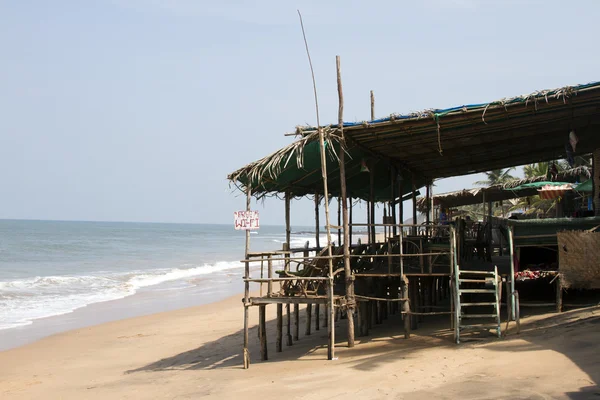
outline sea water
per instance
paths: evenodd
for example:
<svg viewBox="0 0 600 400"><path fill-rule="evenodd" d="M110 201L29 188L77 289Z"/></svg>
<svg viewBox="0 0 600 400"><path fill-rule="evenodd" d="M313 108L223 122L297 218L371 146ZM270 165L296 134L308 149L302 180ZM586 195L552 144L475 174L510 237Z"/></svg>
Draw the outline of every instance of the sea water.
<svg viewBox="0 0 600 400"><path fill-rule="evenodd" d="M168 293L176 293L178 300L187 296L191 302L204 297L193 297L193 294L207 294L232 281L237 292L242 290L243 260L246 233L234 230L233 225L89 222L0 220L0 332L31 324L36 320L69 313L93 304L127 298L141 292L160 298L163 303L169 299ZM280 250L285 239L285 228L280 226L263 226L251 234L251 251ZM294 227L291 239L291 247L302 247L308 240L311 247L315 243L314 227Z"/></svg>

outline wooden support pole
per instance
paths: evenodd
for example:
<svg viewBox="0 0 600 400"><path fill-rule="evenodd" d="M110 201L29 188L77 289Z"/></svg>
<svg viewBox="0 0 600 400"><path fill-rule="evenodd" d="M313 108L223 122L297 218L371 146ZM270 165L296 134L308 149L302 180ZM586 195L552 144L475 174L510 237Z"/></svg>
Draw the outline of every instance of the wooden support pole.
<svg viewBox="0 0 600 400"><path fill-rule="evenodd" d="M312 304L308 303L306 307L306 318L305 333L308 337L311 333L312 313Z"/></svg>
<svg viewBox="0 0 600 400"><path fill-rule="evenodd" d="M244 275L245 279L244 285L245 289L244 296L244 326L243 349L243 365L244 369L249 368L250 362L250 358L248 346L249 341L248 334L249 325L248 321L249 315L249 283L248 279L250 278L250 264L248 260L245 264L245 271ZM250 249L250 231L246 229L245 254L245 259L247 260ZM246 189L247 198L246 201L246 210L250 212L251 196L251 187L249 184Z"/></svg>
<svg viewBox="0 0 600 400"><path fill-rule="evenodd" d="M413 228L413 235L417 236L417 229L416 225L418 224L417 215L417 206L416 189L414 177L414 175L411 175L412 183L412 209L413 225L415 225Z"/></svg>
<svg viewBox="0 0 600 400"><path fill-rule="evenodd" d="M353 222L353 215L352 198L348 197L349 220L349 243L350 247L352 245L353 237L353 230L352 226Z"/></svg>
<svg viewBox="0 0 600 400"><path fill-rule="evenodd" d="M342 200L341 197L338 197L338 203L337 222L337 226L341 226L341 204ZM342 231L338 227L337 231L338 241L338 246L342 246ZM341 154L340 157L344 157Z"/></svg>
<svg viewBox="0 0 600 400"><path fill-rule="evenodd" d="M286 243L287 247L285 250L290 250L291 233L290 214L291 192L286 190L285 197L285 213L286 235ZM286 256L286 260L284 268L285 271L289 271L290 265L289 260L289 256Z"/></svg>
<svg viewBox="0 0 600 400"><path fill-rule="evenodd" d="M430 227L430 202L431 198L430 189L431 187L429 183L426 186L426 237L430 237L431 232ZM431 270L431 265L429 267Z"/></svg>
<svg viewBox="0 0 600 400"><path fill-rule="evenodd" d="M401 295L403 299L408 299L402 302L402 308L404 323L404 333L405 339L411 338L410 337L411 326L410 305L409 292L408 288L409 286L409 282L407 277L403 275L401 285Z"/></svg>
<svg viewBox="0 0 600 400"><path fill-rule="evenodd" d="M556 277L556 312L560 314L563 310L563 287L561 279L560 274Z"/></svg>
<svg viewBox="0 0 600 400"><path fill-rule="evenodd" d="M514 230L512 226L508 226L508 249L510 260L510 274L509 278L510 284L510 293L506 294L511 297L511 311L509 319L514 320L516 313L514 297L515 289L515 261L516 253L515 255L514 236Z"/></svg>
<svg viewBox="0 0 600 400"><path fill-rule="evenodd" d="M320 330L320 304L316 303L318 304L315 304L315 329L316 331Z"/></svg>
<svg viewBox="0 0 600 400"><path fill-rule="evenodd" d="M320 237L319 216L319 208L320 198L319 194L315 194L315 200L314 198L315 204L315 233L316 247L320 249Z"/></svg>
<svg viewBox="0 0 600 400"><path fill-rule="evenodd" d="M268 360L267 340L266 327L266 305L259 305L259 323L260 335L261 357L262 361Z"/></svg>
<svg viewBox="0 0 600 400"><path fill-rule="evenodd" d="M397 177L396 168L392 166L391 171L391 185L392 199L390 203L391 209L391 215L394 225L392 231L394 238L397 234L397 225L396 227L397 222L396 207L395 203L397 196L397 192L396 185Z"/></svg>
<svg viewBox="0 0 600 400"><path fill-rule="evenodd" d="M268 255L267 261L268 269L268 279L272 279L273 277L273 267L272 256ZM271 298L273 291L273 283L274 282L270 281L268 283L267 296Z"/></svg>
<svg viewBox="0 0 600 400"><path fill-rule="evenodd" d="M293 344L291 332L291 307L290 303L287 303L286 306L286 344L287 346L291 346Z"/></svg>
<svg viewBox="0 0 600 400"><path fill-rule="evenodd" d="M369 223L370 225L369 229L370 235L370 243L376 243L375 220L375 182L374 184L375 178L375 171L374 166L375 162L371 162L369 174L370 174L370 202L369 200L370 208L370 219Z"/></svg>
<svg viewBox="0 0 600 400"><path fill-rule="evenodd" d="M294 329L293 340L298 341L299 339L300 323L300 319L299 304L295 302L294 307Z"/></svg>
<svg viewBox="0 0 600 400"><path fill-rule="evenodd" d="M283 338L283 303L279 303L275 306L277 306L277 327L276 348L276 352L282 352Z"/></svg>
<svg viewBox="0 0 600 400"><path fill-rule="evenodd" d="M341 196L343 233L344 237L343 242L344 268L346 299L346 308L348 321L347 325L348 347L354 347L354 319L353 315L355 306L354 287L354 277L351 271L350 258L349 217L347 195L345 165L345 149L340 149L339 154L340 184L340 192ZM341 73L340 56L336 56L337 82L339 104L338 113L338 125L340 132L340 137L342 138L341 145L345 147L345 140L343 128L343 108L344 106Z"/></svg>
<svg viewBox="0 0 600 400"><path fill-rule="evenodd" d="M592 181L593 187L592 192L593 198L594 216L600 216L600 148L599 148L594 151L592 157Z"/></svg>

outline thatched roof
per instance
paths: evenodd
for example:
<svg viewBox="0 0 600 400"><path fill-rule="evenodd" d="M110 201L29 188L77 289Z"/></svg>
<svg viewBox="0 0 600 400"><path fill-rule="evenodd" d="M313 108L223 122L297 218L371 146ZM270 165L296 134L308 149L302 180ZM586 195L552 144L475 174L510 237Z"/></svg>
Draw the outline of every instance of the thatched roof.
<svg viewBox="0 0 600 400"><path fill-rule="evenodd" d="M432 109L406 115L395 114L385 118L356 123L344 123L345 135L362 147L382 156L400 162L411 171L428 178L443 178L531 163L565 158L569 131L574 130L579 139L576 149L578 154L589 153L600 146L600 137L597 133L600 129L600 81L588 84L539 91L526 95L486 103L467 105L444 109ZM297 127L296 134L306 135L315 131L315 127ZM338 129L335 123L326 128Z"/></svg>
<svg viewBox="0 0 600 400"><path fill-rule="evenodd" d="M530 178L515 179L502 184L483 187L479 187L437 194L433 196L434 205L449 208L475 204L481 204L484 200L485 195L485 201L497 202L516 198L532 196L538 194L536 187L518 188L527 184L546 181L548 178L544 176ZM590 176L589 168L585 166L581 166L560 172L556 178L556 182L576 182L581 176L586 177ZM420 211L426 210L426 200L423 196L417 199L417 206ZM520 188L518 190L512 190L510 189Z"/></svg>
<svg viewBox="0 0 600 400"><path fill-rule="evenodd" d="M369 174L360 171L364 162L375 170L376 200L389 200L391 176L390 166L394 166L403 179L402 189L397 195L412 191L411 176L415 178L415 184L418 189L431 179L455 176L524 164L565 158L569 132L573 129L578 137L577 154L590 153L600 146L600 82L535 92L531 94L492 102L455 107L443 110L433 109L406 115L395 114L383 119L356 123L344 123L344 132L347 143L347 162L348 196L367 199L369 190ZM298 127L295 132L302 138L280 150L232 173L227 178L242 188L251 183L253 195L260 196L290 191L297 196L322 192L322 186L317 129L313 127ZM326 137L329 188L334 197L339 194L339 172L337 161L340 145L338 125L323 126Z"/></svg>
<svg viewBox="0 0 600 400"><path fill-rule="evenodd" d="M318 132L309 134L285 147L230 174L227 178L244 190L250 183L253 195L258 197L290 191L292 195L297 197L323 193L319 141ZM346 176L348 197L368 199L370 194L370 175L369 170L373 169L375 177L375 200L380 201L392 201L391 174L390 163L378 157L373 157L370 153L351 143L343 147L339 136L326 129L325 137L329 192L334 196L340 196L339 152L344 148L346 153ZM395 188L396 196L412 192L412 184L408 176L402 183L402 190ZM422 180L417 179L414 184L421 187L426 183Z"/></svg>

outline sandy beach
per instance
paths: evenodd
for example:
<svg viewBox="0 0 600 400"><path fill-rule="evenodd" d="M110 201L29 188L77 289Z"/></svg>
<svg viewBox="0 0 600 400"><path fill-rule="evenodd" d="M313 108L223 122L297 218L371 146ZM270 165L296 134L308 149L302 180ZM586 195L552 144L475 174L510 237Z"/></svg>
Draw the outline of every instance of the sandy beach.
<svg viewBox="0 0 600 400"><path fill-rule="evenodd" d="M500 340L487 336L473 339L457 346L452 343L450 331L438 328L444 321L427 322L408 340L403 339L397 315L373 329L371 337L359 338L356 348L346 349L344 341L344 320L338 322L337 361L326 361L326 328L316 331L276 354L274 343L274 307L268 308L269 362L260 362L256 326L250 330L252 364L249 370L241 369L242 309L238 295L216 303L106 323L54 335L30 344L0 353L0 397L4 399L80 399L199 398L207 396L224 399L269 399L273 398L326 399L333 398L460 399L578 399L597 398L600 393L600 345L597 340L600 329L600 308L596 307L556 314L525 317L520 335L511 330L506 339ZM252 307L251 321L257 322L257 307Z"/></svg>

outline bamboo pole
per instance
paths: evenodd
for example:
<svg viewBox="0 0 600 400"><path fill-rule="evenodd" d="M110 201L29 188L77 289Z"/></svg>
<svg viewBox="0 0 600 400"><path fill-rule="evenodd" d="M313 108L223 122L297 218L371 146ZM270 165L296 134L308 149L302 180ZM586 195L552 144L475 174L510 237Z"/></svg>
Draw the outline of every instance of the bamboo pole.
<svg viewBox="0 0 600 400"><path fill-rule="evenodd" d="M248 326L249 310L249 283L248 279L250 278L250 265L249 261L245 261L245 281L244 285L245 289L244 296L244 326L243 349L243 363L244 369L248 369L250 364L250 357L248 347L249 340L248 337L248 332L249 324ZM245 252L245 259L248 260L248 254L250 250L250 231L246 229ZM251 187L249 184L246 189L247 198L246 199L246 211L250 211L251 197Z"/></svg>
<svg viewBox="0 0 600 400"><path fill-rule="evenodd" d="M426 236L429 237L430 235L430 212L431 188L430 184L427 184L426 187Z"/></svg>
<svg viewBox="0 0 600 400"><path fill-rule="evenodd" d="M592 174L593 192L592 190L593 198L594 215L600 216L600 163L600 148L593 151L592 170Z"/></svg>
<svg viewBox="0 0 600 400"><path fill-rule="evenodd" d="M353 237L353 226L352 228L353 222L353 215L352 198L348 197L349 218L349 242L350 246L352 245Z"/></svg>
<svg viewBox="0 0 600 400"><path fill-rule="evenodd" d="M514 297L515 287L514 276L515 278L515 256L514 233L514 229L511 225L508 228L508 242L510 262L510 292L512 306L511 307L511 312L510 319L513 320L516 314Z"/></svg>
<svg viewBox="0 0 600 400"><path fill-rule="evenodd" d="M280 303L276 305L277 313L277 327L276 348L276 352L282 352L283 336L283 305L284 304Z"/></svg>
<svg viewBox="0 0 600 400"><path fill-rule="evenodd" d="M342 204L341 206L342 201L341 197L338 197L338 201L337 220L337 227L341 226L341 212ZM342 246L342 230L338 228L337 230L338 242L338 246ZM341 172L341 162L343 161L340 161L340 174ZM341 159L340 160L343 158L342 154L341 156L340 154Z"/></svg>
<svg viewBox="0 0 600 400"><path fill-rule="evenodd" d="M346 186L345 163L345 149L341 149L339 153L340 181L341 189L340 187L343 221L343 230L344 238L343 243L344 265L346 297L347 317L348 321L347 325L348 347L354 347L354 317L353 315L355 306L354 289L354 278L351 272L350 260L349 235L349 218ZM345 141L343 127L343 93L341 77L341 73L340 56L336 56L337 83L339 103L338 116L338 124L342 141L342 145L345 146Z"/></svg>
<svg viewBox="0 0 600 400"><path fill-rule="evenodd" d="M268 360L267 340L266 335L266 305L259 305L259 327L260 335L261 357L262 361Z"/></svg>
<svg viewBox="0 0 600 400"><path fill-rule="evenodd" d="M286 345L291 347L293 343L292 339L291 330L291 307L290 303L286 303L286 317L287 315L286 322Z"/></svg>
<svg viewBox="0 0 600 400"><path fill-rule="evenodd" d="M306 307L306 318L305 333L308 337L311 333L312 319L312 304L308 303Z"/></svg>
<svg viewBox="0 0 600 400"><path fill-rule="evenodd" d="M285 213L286 235L286 240L287 248L284 250L289 250L291 247L290 243L291 239L291 232L290 215L291 193L290 191L286 191L285 196ZM289 259L285 261L284 270L289 272L290 264Z"/></svg>
<svg viewBox="0 0 600 400"><path fill-rule="evenodd" d="M397 195L396 184L396 180L397 176L395 167L391 167L391 184L392 200L390 203L391 211L391 215L394 225L392 229L393 229L393 236L397 236L397 226L395 225L397 222L396 217L397 219L395 202Z"/></svg>
<svg viewBox="0 0 600 400"><path fill-rule="evenodd" d="M411 174L412 188L413 191L412 196L412 210L413 224L415 225L413 228L413 235L416 236L417 234L417 229L416 225L418 224L417 219L417 206L416 193L416 189L414 177L414 173L412 176Z"/></svg>
<svg viewBox="0 0 600 400"><path fill-rule="evenodd" d="M325 205L326 231L329 261L329 284L328 289L329 303L328 308L329 312L328 353L328 359L332 361L335 357L335 336L334 313L333 267L330 225L329 208L329 203L325 200ZM324 189L323 194L326 200L329 198L327 179L327 170L324 134L320 124L318 101L314 71L307 42L303 24L302 17L299 10L298 10L304 41L312 77L315 102L316 115L320 149L321 169Z"/></svg>
<svg viewBox="0 0 600 400"><path fill-rule="evenodd" d="M320 236L319 217L319 204L320 200L319 198L319 194L315 193L315 233L316 247L320 249Z"/></svg>
<svg viewBox="0 0 600 400"><path fill-rule="evenodd" d="M374 161L370 165L370 218L371 218L369 222L370 226L369 230L371 238L369 243L376 243L375 222L375 201L374 197L375 187L374 178L375 180Z"/></svg>
<svg viewBox="0 0 600 400"><path fill-rule="evenodd" d="M293 340L297 341L299 340L300 324L300 319L299 304L295 302L294 307L294 329Z"/></svg>

